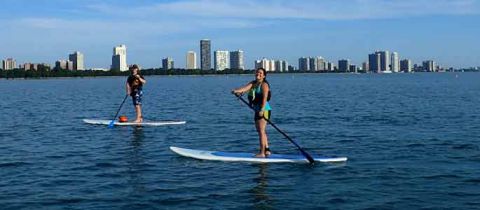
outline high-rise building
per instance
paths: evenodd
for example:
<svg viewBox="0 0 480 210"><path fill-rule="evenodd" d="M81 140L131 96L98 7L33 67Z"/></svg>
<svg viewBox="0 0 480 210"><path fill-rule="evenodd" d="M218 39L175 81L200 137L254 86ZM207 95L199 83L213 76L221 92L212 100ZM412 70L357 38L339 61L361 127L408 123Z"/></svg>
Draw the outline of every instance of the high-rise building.
<svg viewBox="0 0 480 210"><path fill-rule="evenodd" d="M335 67L333 63L331 62L327 62L327 70L330 71L334 71L335 69Z"/></svg>
<svg viewBox="0 0 480 210"><path fill-rule="evenodd" d="M391 70L390 65L390 60L391 62L390 55L389 51L380 51L378 52L380 55L380 70L383 71L389 71Z"/></svg>
<svg viewBox="0 0 480 210"><path fill-rule="evenodd" d="M316 71L318 70L317 63L317 58L315 57L310 57L309 60L309 69L307 70L312 71Z"/></svg>
<svg viewBox="0 0 480 210"><path fill-rule="evenodd" d="M216 71L220 71L229 68L229 51L214 51L214 67Z"/></svg>
<svg viewBox="0 0 480 210"><path fill-rule="evenodd" d="M167 58L162 59L162 69L167 70L173 69L174 67L174 62L172 58L171 57L167 57Z"/></svg>
<svg viewBox="0 0 480 210"><path fill-rule="evenodd" d="M310 62L308 57L302 57L298 59L299 66L299 70L302 71L306 71L310 70Z"/></svg>
<svg viewBox="0 0 480 210"><path fill-rule="evenodd" d="M55 69L60 70L66 70L68 67L67 60L57 60L55 63Z"/></svg>
<svg viewBox="0 0 480 210"><path fill-rule="evenodd" d="M12 70L16 68L16 61L12 58L8 58L2 61L2 69L5 70Z"/></svg>
<svg viewBox="0 0 480 210"><path fill-rule="evenodd" d="M22 68L27 71L28 70L36 70L36 64L34 67L34 64L30 63L26 63L24 64L20 67L24 67Z"/></svg>
<svg viewBox="0 0 480 210"><path fill-rule="evenodd" d="M399 72L400 68L399 56L397 52L392 52L391 57L391 71L394 72Z"/></svg>
<svg viewBox="0 0 480 210"><path fill-rule="evenodd" d="M73 62L73 70L85 70L84 65L84 55L81 53L77 51L72 54L69 55L69 60Z"/></svg>
<svg viewBox="0 0 480 210"><path fill-rule="evenodd" d="M275 62L275 60L271 59L273 60L269 60L269 63L270 69L266 71L276 71Z"/></svg>
<svg viewBox="0 0 480 210"><path fill-rule="evenodd" d="M350 63L349 59L343 59L338 61L338 68L339 72L349 72L350 70Z"/></svg>
<svg viewBox="0 0 480 210"><path fill-rule="evenodd" d="M376 53L369 54L368 65L369 71L375 73L380 73L381 69L381 57L379 52L374 52Z"/></svg>
<svg viewBox="0 0 480 210"><path fill-rule="evenodd" d="M429 72L435 72L436 70L436 65L434 61L432 60L426 60L428 61L423 61L422 66L423 66L423 70Z"/></svg>
<svg viewBox="0 0 480 210"><path fill-rule="evenodd" d="M72 71L74 70L74 65L73 61L69 60L67 60L66 63L66 69Z"/></svg>
<svg viewBox="0 0 480 210"><path fill-rule="evenodd" d="M241 50L236 50L238 51L234 51L230 52L230 68L233 69L241 69L241 70L245 69L244 62L244 52Z"/></svg>
<svg viewBox="0 0 480 210"><path fill-rule="evenodd" d="M279 72L283 72L284 71L282 65L282 61L280 60L275 60L274 62L275 70Z"/></svg>
<svg viewBox="0 0 480 210"><path fill-rule="evenodd" d="M201 65L201 69L204 70L210 70L211 68L211 41L207 39L202 39L204 40L200 40L200 53L201 61L200 59Z"/></svg>
<svg viewBox="0 0 480 210"><path fill-rule="evenodd" d="M290 65L288 65L288 71L295 71L296 70L294 66Z"/></svg>
<svg viewBox="0 0 480 210"><path fill-rule="evenodd" d="M188 51L186 57L186 69L197 69L196 53L193 51Z"/></svg>
<svg viewBox="0 0 480 210"><path fill-rule="evenodd" d="M275 60L274 62L275 66L274 70L279 72L283 72L288 71L288 62L287 62L284 60Z"/></svg>
<svg viewBox="0 0 480 210"><path fill-rule="evenodd" d="M349 67L349 72L352 72L357 73L357 66L354 64L350 64Z"/></svg>
<svg viewBox="0 0 480 210"><path fill-rule="evenodd" d="M369 70L369 63L367 62L363 62L362 64L362 68L363 72L368 72Z"/></svg>
<svg viewBox="0 0 480 210"><path fill-rule="evenodd" d="M255 63L255 69L262 68L266 70L267 71L274 71L275 69L275 61L273 60L271 60L264 58L261 60L256 60Z"/></svg>
<svg viewBox="0 0 480 210"><path fill-rule="evenodd" d="M400 69L403 73L404 72L408 73L412 71L412 64L411 60L407 59L404 59L400 61Z"/></svg>
<svg viewBox="0 0 480 210"><path fill-rule="evenodd" d="M326 62L324 58L320 56L316 57L316 71L325 71L327 69Z"/></svg>
<svg viewBox="0 0 480 210"><path fill-rule="evenodd" d="M282 69L284 71L289 71L289 67L288 69L289 66L287 61L283 60L281 63Z"/></svg>
<svg viewBox="0 0 480 210"><path fill-rule="evenodd" d="M115 70L124 71L128 71L129 69L127 63L127 57L126 46L123 44L113 48L112 64L111 69Z"/></svg>

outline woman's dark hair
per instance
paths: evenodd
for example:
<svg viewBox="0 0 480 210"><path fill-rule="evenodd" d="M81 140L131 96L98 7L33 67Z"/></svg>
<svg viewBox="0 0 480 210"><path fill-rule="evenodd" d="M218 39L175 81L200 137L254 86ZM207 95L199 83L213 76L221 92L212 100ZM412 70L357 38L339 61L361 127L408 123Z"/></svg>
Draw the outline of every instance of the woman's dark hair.
<svg viewBox="0 0 480 210"><path fill-rule="evenodd" d="M270 86L270 85L266 78L267 74L267 72L264 68L260 67L261 68L257 68L256 71L260 71L259 70L263 71L264 75L265 76L264 81L268 86L269 88ZM269 90L267 98L267 101L270 101L271 95L271 91ZM251 101L250 96L249 97L249 101ZM255 82L254 80L253 82Z"/></svg>
<svg viewBox="0 0 480 210"><path fill-rule="evenodd" d="M263 71L265 78L264 77L264 82L266 82L269 86L269 83L266 78L267 76L267 72L264 68L260 67L255 70L258 71L260 70Z"/></svg>
<svg viewBox="0 0 480 210"><path fill-rule="evenodd" d="M260 67L261 68L257 68L256 71L261 70L262 70L265 76L266 79L267 73L267 72L264 68Z"/></svg>
<svg viewBox="0 0 480 210"><path fill-rule="evenodd" d="M129 69L130 71L134 69L136 69L140 70L138 65L136 64L134 64L130 66Z"/></svg>

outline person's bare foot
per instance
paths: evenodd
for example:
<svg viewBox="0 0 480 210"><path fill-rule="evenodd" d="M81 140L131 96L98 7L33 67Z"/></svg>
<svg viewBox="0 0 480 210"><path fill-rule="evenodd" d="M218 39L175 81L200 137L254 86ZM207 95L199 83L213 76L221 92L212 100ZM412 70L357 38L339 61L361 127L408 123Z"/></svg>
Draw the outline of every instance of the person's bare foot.
<svg viewBox="0 0 480 210"><path fill-rule="evenodd" d="M260 154L257 154L253 157L260 158L265 158L266 157L265 154L264 154L258 153Z"/></svg>
<svg viewBox="0 0 480 210"><path fill-rule="evenodd" d="M265 151L265 155L268 156L272 154L271 150L267 147Z"/></svg>
<svg viewBox="0 0 480 210"><path fill-rule="evenodd" d="M143 119L136 119L136 120L132 122L134 123L139 123L143 122Z"/></svg>

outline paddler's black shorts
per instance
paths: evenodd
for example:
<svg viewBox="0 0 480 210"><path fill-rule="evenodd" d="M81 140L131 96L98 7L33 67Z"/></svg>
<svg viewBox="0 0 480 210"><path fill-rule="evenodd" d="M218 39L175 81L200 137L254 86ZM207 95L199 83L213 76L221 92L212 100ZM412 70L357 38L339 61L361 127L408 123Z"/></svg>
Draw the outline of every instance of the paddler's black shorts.
<svg viewBox="0 0 480 210"><path fill-rule="evenodd" d="M254 121L256 121L264 118L269 120L271 116L271 110L265 110L267 111L263 111L263 116L262 118L259 114L259 111L255 111Z"/></svg>

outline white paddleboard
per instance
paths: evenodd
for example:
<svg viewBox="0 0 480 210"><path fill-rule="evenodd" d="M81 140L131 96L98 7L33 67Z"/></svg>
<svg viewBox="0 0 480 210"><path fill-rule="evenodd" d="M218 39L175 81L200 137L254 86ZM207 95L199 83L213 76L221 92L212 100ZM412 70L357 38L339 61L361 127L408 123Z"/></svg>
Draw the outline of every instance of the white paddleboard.
<svg viewBox="0 0 480 210"><path fill-rule="evenodd" d="M170 149L174 152L182 156L189 157L197 159L206 160L229 161L259 162L263 163L274 162L278 163L282 162L299 163L309 163L307 159L301 154L296 155L292 154L272 154L265 158L258 158L254 157L254 154L250 153L227 152L211 151L197 150L175 147L171 146ZM325 156L317 156L313 155L315 162L333 163L338 162L343 162L347 161L347 157Z"/></svg>
<svg viewBox="0 0 480 210"><path fill-rule="evenodd" d="M156 126L173 125L177 125L184 124L187 122L185 121L145 121L140 123L128 122L118 122L116 119L114 122L115 127L116 126ZM103 125L109 125L111 122L111 120L91 119L83 119L84 122L88 124Z"/></svg>

